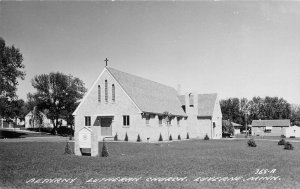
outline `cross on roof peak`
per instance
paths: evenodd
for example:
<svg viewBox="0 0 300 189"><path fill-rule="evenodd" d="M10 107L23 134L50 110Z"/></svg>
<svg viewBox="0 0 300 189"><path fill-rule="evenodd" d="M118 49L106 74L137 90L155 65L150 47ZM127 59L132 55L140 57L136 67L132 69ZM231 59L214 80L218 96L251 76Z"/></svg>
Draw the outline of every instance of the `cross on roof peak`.
<svg viewBox="0 0 300 189"><path fill-rule="evenodd" d="M107 66L107 62L110 61L106 58L104 61L106 62L106 68Z"/></svg>

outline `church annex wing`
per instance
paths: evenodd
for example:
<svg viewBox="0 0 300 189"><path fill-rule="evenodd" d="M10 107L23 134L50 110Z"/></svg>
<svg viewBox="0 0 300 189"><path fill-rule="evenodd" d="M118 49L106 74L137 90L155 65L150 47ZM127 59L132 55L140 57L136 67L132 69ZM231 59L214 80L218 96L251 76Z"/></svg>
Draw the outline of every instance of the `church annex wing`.
<svg viewBox="0 0 300 189"><path fill-rule="evenodd" d="M213 93L211 94L198 94L198 116L201 117L209 117L213 116L213 112L214 112L215 105L217 98L217 93ZM185 105L185 97L184 95L180 95L179 98L182 105ZM194 104L193 99L194 98L190 98L189 100L189 104Z"/></svg>

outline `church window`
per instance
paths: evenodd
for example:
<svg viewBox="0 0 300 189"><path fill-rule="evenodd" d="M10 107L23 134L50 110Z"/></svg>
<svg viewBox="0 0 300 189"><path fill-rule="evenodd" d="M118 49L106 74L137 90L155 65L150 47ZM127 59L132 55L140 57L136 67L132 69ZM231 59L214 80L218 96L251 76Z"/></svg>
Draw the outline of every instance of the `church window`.
<svg viewBox="0 0 300 189"><path fill-rule="evenodd" d="M180 126L180 122L181 118L179 117L177 117L177 125Z"/></svg>
<svg viewBox="0 0 300 189"><path fill-rule="evenodd" d="M112 101L115 102L115 86L116 85L112 84Z"/></svg>
<svg viewBox="0 0 300 189"><path fill-rule="evenodd" d="M150 115L146 115L146 124L148 125L150 121Z"/></svg>
<svg viewBox="0 0 300 189"><path fill-rule="evenodd" d="M102 86L98 85L98 102L101 102L101 87Z"/></svg>
<svg viewBox="0 0 300 189"><path fill-rule="evenodd" d="M123 115L123 125L125 126L129 126L130 125L130 121L129 117L130 119L129 115Z"/></svg>
<svg viewBox="0 0 300 189"><path fill-rule="evenodd" d="M89 116L85 116L85 126L91 126L91 117Z"/></svg>
<svg viewBox="0 0 300 189"><path fill-rule="evenodd" d="M159 125L162 125L163 116L158 116L159 121Z"/></svg>
<svg viewBox="0 0 300 189"><path fill-rule="evenodd" d="M189 95L189 101L190 107L194 107L194 105L192 104L194 104L193 100L193 96L191 92Z"/></svg>
<svg viewBox="0 0 300 189"><path fill-rule="evenodd" d="M108 102L108 83L106 79L105 82L105 102Z"/></svg>

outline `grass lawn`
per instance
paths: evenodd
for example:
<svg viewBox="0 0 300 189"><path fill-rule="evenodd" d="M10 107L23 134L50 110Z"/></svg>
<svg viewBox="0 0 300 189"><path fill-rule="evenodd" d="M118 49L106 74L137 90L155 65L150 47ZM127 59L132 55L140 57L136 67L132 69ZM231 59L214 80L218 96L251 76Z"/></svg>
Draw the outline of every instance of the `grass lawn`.
<svg viewBox="0 0 300 189"><path fill-rule="evenodd" d="M112 142L107 144L108 149L110 156L106 158L100 157L77 156L71 155L64 155L65 142L57 142L45 143L41 142L33 143L8 143L0 142L0 157L1 161L0 182L0 188L113 188L300 188L300 143L293 142L295 149L291 151L283 149L283 146L278 146L277 142L265 141L256 141L258 147L252 148L247 146L247 140L192 140L188 141L155 144L151 143L140 143ZM73 179L78 178L72 183L25 183L33 178L51 179L56 178ZM141 178L136 182L105 181L92 183L85 182L91 179L115 178L134 177ZM152 180L159 177L167 178L172 177L188 177L183 181L164 181L160 182ZM278 180L246 180L252 177L258 178L275 176ZM273 170L273 173L259 174L255 174L256 169L264 169ZM216 181L210 180L194 181L199 177L203 178L212 177L221 177ZM242 177L235 181L229 180L232 177ZM225 177L229 177L228 179L220 180Z"/></svg>
<svg viewBox="0 0 300 189"><path fill-rule="evenodd" d="M276 140L280 140L281 138L281 136L248 136L248 138L261 139L265 139ZM243 138L244 140L245 136L244 134L239 134L235 135L235 138ZM300 140L300 138L284 138L287 140L292 140L290 141L295 140Z"/></svg>

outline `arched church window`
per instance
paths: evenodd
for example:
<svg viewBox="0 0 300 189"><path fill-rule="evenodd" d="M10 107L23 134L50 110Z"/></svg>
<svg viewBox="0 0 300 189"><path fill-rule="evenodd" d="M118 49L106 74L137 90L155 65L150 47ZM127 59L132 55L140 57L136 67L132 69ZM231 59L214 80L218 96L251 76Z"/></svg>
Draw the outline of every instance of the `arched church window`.
<svg viewBox="0 0 300 189"><path fill-rule="evenodd" d="M189 95L189 101L190 107L194 107L194 103L193 94L191 92Z"/></svg>
<svg viewBox="0 0 300 189"><path fill-rule="evenodd" d="M101 102L101 87L102 86L98 85L98 102Z"/></svg>
<svg viewBox="0 0 300 189"><path fill-rule="evenodd" d="M116 85L112 84L112 101L115 102L115 86Z"/></svg>
<svg viewBox="0 0 300 189"><path fill-rule="evenodd" d="M106 79L105 82L105 101L108 102L108 83Z"/></svg>

